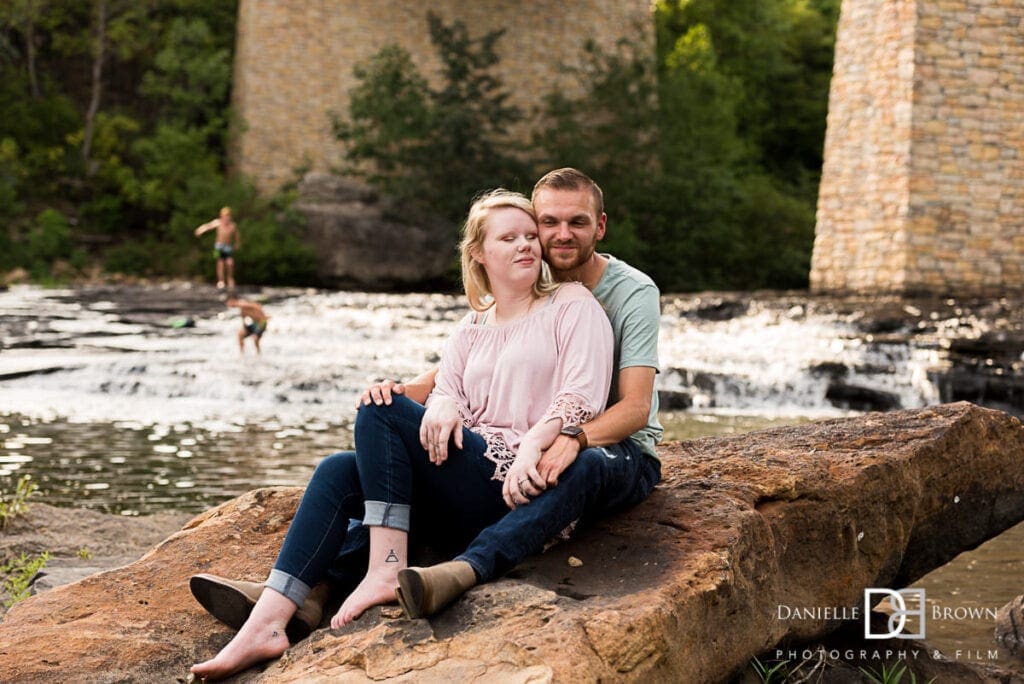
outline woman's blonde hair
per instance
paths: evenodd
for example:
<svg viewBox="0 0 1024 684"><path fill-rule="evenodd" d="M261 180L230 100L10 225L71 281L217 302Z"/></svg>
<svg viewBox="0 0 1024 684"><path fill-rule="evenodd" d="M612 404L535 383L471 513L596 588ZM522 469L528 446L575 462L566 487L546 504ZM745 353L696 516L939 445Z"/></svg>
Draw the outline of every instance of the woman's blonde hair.
<svg viewBox="0 0 1024 684"><path fill-rule="evenodd" d="M519 209L527 214L536 222L536 215L530 200L520 193L499 188L481 193L473 201L464 225L460 247L462 277L465 294L471 307L476 311L485 311L494 305L491 286L485 268L473 257L480 252L486 235L487 219L494 209L509 208ZM549 294L557 289L557 284L553 282L548 265L542 259L540 271L533 287L534 294L539 297Z"/></svg>

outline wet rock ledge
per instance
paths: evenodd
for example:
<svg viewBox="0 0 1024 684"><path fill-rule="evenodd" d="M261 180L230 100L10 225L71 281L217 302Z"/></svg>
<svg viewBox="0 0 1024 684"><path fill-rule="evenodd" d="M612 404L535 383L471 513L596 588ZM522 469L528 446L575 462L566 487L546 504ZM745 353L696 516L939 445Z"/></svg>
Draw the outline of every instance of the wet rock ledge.
<svg viewBox="0 0 1024 684"><path fill-rule="evenodd" d="M645 504L608 520L520 566L512 576L475 589L433 620L407 621L393 608L375 609L344 630L321 629L264 669L246 672L236 681L463 681L477 677L506 681L724 681L751 658L780 643L817 639L836 627L824 620L784 621L777 618L776 606L857 606L865 587L902 587L1024 518L1024 430L1017 418L960 402L933 408L827 421L728 438L672 443L662 448L666 477ZM210 572L260 580L271 565L302 491L295 487L255 490L199 516L136 562L30 598L12 609L0 627L0 681L165 681L186 676L189 664L209 657L230 638L230 631L207 615L189 597L186 578L195 572ZM583 560L582 567L568 565L570 555Z"/></svg>

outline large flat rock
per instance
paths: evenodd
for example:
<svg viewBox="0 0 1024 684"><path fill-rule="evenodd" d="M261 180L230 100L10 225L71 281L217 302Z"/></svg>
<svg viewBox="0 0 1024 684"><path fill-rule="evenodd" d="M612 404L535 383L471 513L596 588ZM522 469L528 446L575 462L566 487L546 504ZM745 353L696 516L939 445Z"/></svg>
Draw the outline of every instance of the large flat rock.
<svg viewBox="0 0 1024 684"><path fill-rule="evenodd" d="M395 608L375 609L343 630L321 629L263 670L248 671L238 681L463 681L478 676L500 681L637 680L704 682L723 680L757 654L782 641L813 639L833 630L835 622L779 620L776 606L860 606L864 587L902 586L1024 518L1024 426L1008 415L962 403L928 409L864 416L759 432L726 439L708 439L664 445L665 479L647 503L578 534L574 539L522 564L510 577L477 588L432 620L406 621ZM202 611L187 592L187 576L201 571L261 580L272 563L301 493L295 487L257 490L199 516L137 562L34 597L15 607L0 626L0 681L166 681L186 676L189 664L210 657L232 633ZM578 567L567 562L571 555L583 561Z"/></svg>

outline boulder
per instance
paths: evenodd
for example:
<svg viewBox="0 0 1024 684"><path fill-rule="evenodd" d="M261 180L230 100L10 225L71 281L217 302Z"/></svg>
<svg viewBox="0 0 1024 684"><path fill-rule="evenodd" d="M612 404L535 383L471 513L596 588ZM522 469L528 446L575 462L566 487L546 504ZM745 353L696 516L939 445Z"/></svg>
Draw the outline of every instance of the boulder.
<svg viewBox="0 0 1024 684"><path fill-rule="evenodd" d="M123 566L136 560L144 552L182 526L191 516L181 513L162 513L150 516L131 517L106 514L99 511L61 508L37 502L31 497L28 511L11 519L7 527L0 532L0 564L23 554L31 558L47 552L50 558L30 586L33 593L69 583L100 571ZM0 587L0 618L6 611L6 603L10 598L4 588Z"/></svg>
<svg viewBox="0 0 1024 684"><path fill-rule="evenodd" d="M833 380L827 387L825 398L834 406L838 408L866 411L887 411L900 408L899 398L896 394L866 387L852 384L837 380Z"/></svg>
<svg viewBox="0 0 1024 684"><path fill-rule="evenodd" d="M300 182L295 206L307 219L306 241L313 246L318 257L317 275L326 282L376 289L435 282L449 273L457 258L455 232L443 222L411 216L409 211L380 197L370 188L353 180L325 173L310 172Z"/></svg>
<svg viewBox="0 0 1024 684"><path fill-rule="evenodd" d="M478 677L503 681L722 681L753 657L780 643L796 643L821 637L837 628L835 619L782 620L777 606L860 606L864 587L901 587L1024 519L1024 428L1016 418L963 403L767 430L729 438L713 438L663 445L664 480L646 503L579 532L573 539L523 563L509 577L478 587L433 619L408 621L394 607L376 608L342 630L321 629L264 668L247 671L237 681L462 681ZM188 594L187 576L200 571L258 580L268 571L302 492L295 487L254 491L197 517L134 564L37 595L14 607L0 626L0 681L150 681L185 677L189 664L209 657L231 638L231 631L203 612Z"/></svg>
<svg viewBox="0 0 1024 684"><path fill-rule="evenodd" d="M1024 595L1020 595L1002 607L996 615L995 628L995 641L1011 655L1024 661Z"/></svg>

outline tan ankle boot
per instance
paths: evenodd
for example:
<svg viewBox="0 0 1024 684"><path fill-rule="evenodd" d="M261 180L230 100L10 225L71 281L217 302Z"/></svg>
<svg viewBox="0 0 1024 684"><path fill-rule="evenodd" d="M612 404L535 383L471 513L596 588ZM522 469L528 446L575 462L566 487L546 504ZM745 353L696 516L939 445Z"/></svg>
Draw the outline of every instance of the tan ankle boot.
<svg viewBox="0 0 1024 684"><path fill-rule="evenodd" d="M396 591L396 596L407 617L411 619L430 616L448 605L477 583L475 571L466 561L450 561L426 568L412 567L401 570L398 574L399 587Z"/></svg>
<svg viewBox="0 0 1024 684"><path fill-rule="evenodd" d="M205 610L222 622L236 630L240 629L247 619L264 588L261 583L229 579L210 574L199 574L190 578L189 585L192 594Z"/></svg>
<svg viewBox="0 0 1024 684"><path fill-rule="evenodd" d="M286 629L292 642L303 639L320 626L323 616L323 611L330 594L330 585L326 582L320 582L313 587L300 608L296 612Z"/></svg>
<svg viewBox="0 0 1024 684"><path fill-rule="evenodd" d="M237 630L244 624L264 589L264 584L241 580L234 580L210 574L199 574L190 578L190 589L193 595L205 610L222 622ZM302 640L311 632L319 627L330 589L325 581L314 586L307 598L287 625L286 632L290 641L294 642Z"/></svg>

